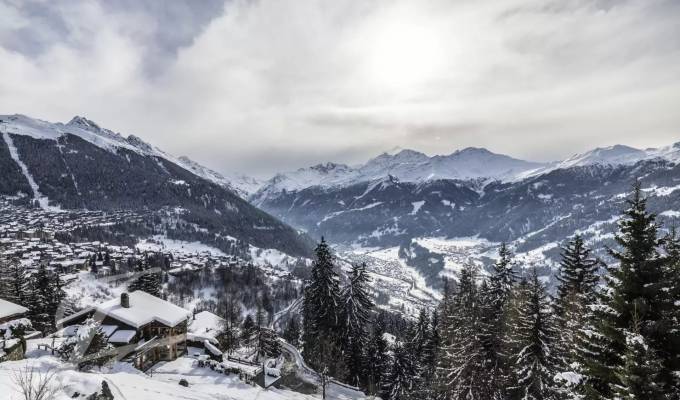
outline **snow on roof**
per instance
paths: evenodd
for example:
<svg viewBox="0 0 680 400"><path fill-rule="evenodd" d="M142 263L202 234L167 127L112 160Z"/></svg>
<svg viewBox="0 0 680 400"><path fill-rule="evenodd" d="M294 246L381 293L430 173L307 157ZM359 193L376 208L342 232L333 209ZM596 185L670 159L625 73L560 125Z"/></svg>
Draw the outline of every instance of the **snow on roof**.
<svg viewBox="0 0 680 400"><path fill-rule="evenodd" d="M118 330L112 335L108 338L108 342L111 343L129 343L132 338L136 335L136 331L132 330Z"/></svg>
<svg viewBox="0 0 680 400"><path fill-rule="evenodd" d="M189 336L195 340L203 340L207 339L214 342L217 335L220 331L224 319L208 311L203 311L196 314L193 320L191 320L188 329Z"/></svg>
<svg viewBox="0 0 680 400"><path fill-rule="evenodd" d="M109 316L136 328L140 328L142 326L155 321L159 322L167 326L175 326L189 318L190 312L169 302L142 291L135 291L128 294L130 306L128 309L121 306L119 298L113 299L96 306L96 311Z"/></svg>
<svg viewBox="0 0 680 400"><path fill-rule="evenodd" d="M27 308L17 304L8 301L0 298L0 318L5 318L10 317L28 312Z"/></svg>
<svg viewBox="0 0 680 400"><path fill-rule="evenodd" d="M222 356L223 353L215 346L208 340L204 340L204 345L207 351L216 356Z"/></svg>
<svg viewBox="0 0 680 400"><path fill-rule="evenodd" d="M114 325L101 325L100 327L106 336L109 337L118 329L118 326Z"/></svg>

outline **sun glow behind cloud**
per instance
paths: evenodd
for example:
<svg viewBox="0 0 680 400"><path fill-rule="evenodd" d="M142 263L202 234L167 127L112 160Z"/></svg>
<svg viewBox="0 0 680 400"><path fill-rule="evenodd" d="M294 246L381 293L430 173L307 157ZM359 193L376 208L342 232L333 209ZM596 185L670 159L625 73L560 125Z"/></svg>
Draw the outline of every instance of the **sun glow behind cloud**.
<svg viewBox="0 0 680 400"><path fill-rule="evenodd" d="M415 21L411 19L399 18L395 20L389 20L373 28L371 33L364 43L366 56L362 67L366 69L366 76L368 83L398 95L409 95L414 93L409 92L436 79L445 61L444 48L440 34L434 28L430 27L423 21Z"/></svg>
<svg viewBox="0 0 680 400"><path fill-rule="evenodd" d="M447 153L466 146L487 146L496 151L536 160L556 159L597 146L621 143L642 147L663 145L677 139L680 116L676 110L680 97L680 42L668 38L680 38L680 3L674 0L476 0L472 1L348 0L234 0L202 8L207 2L139 0L125 3L103 1L42 3L33 7L0 0L0 22L0 43L0 114L17 112L57 122L82 114L116 131L135 134L172 153L185 154L218 170L236 170L263 175L325 161L358 162L396 145L433 153Z"/></svg>

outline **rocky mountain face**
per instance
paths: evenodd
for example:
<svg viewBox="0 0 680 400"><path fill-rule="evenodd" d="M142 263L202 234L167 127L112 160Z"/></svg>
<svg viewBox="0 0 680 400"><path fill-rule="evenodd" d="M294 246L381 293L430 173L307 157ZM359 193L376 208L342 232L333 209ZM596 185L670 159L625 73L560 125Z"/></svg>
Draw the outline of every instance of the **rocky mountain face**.
<svg viewBox="0 0 680 400"><path fill-rule="evenodd" d="M178 222L208 236L232 237L261 248L274 248L292 255L308 255L311 247L309 239L294 229L248 203L227 186L194 171L184 163L133 136L125 137L100 127L91 121L77 116L67 124L45 122L18 115L0 117L0 168L4 175L0 183L0 194L25 198L44 208L107 210L127 209L131 210L162 211L176 226Z"/></svg>

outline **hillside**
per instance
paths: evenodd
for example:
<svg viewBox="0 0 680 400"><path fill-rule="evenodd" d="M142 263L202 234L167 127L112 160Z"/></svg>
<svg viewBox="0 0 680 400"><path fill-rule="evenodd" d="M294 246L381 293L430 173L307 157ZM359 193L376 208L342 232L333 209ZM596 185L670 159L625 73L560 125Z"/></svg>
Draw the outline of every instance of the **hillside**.
<svg viewBox="0 0 680 400"><path fill-rule="evenodd" d="M15 196L31 201L46 209L135 210L162 211L170 229L179 225L192 227L197 232L235 238L261 248L274 248L293 255L307 255L310 248L309 241L293 229L270 215L252 206L227 187L205 178L185 168L182 163L158 149L145 143L135 136L124 137L77 116L67 124L45 122L18 115L0 117L0 166L6 178L0 182L0 194Z"/></svg>

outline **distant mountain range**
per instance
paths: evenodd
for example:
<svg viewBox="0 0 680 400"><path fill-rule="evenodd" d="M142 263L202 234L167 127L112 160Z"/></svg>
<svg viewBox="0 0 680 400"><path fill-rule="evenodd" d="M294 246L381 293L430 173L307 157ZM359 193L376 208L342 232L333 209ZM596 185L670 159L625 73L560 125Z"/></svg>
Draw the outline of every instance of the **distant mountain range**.
<svg viewBox="0 0 680 400"><path fill-rule="evenodd" d="M132 135L124 137L82 117L75 117L67 123L50 123L20 115L0 116L0 169L4 177L0 181L0 194L22 198L33 201L43 208L110 210L124 209L157 212L162 211L169 229L190 230L211 240L217 237L234 238L261 248L274 248L292 255L310 255L311 243L308 237L250 204L237 194L238 190L220 175L199 166L185 158L176 158Z"/></svg>
<svg viewBox="0 0 680 400"><path fill-rule="evenodd" d="M445 156L430 157L411 150L383 154L356 167L327 163L275 176L250 197L252 203L315 237L324 236L337 245L352 252L398 247L399 259L424 274L429 284L437 285L440 274L449 274L463 263L480 263L487 266L495 255L495 249L501 241L509 242L522 257L526 266L530 264L541 268L547 276L559 260L559 245L576 233L584 234L589 245L600 250L613 243L616 219L625 206L624 202L636 180L640 180L652 211L659 213L661 220L674 225L680 213L680 143L660 148L640 150L621 145L595 149L558 162L538 163L519 160L478 148L467 148ZM426 248L424 244L438 244Z"/></svg>
<svg viewBox="0 0 680 400"><path fill-rule="evenodd" d="M544 163L521 160L479 148L466 148L447 155L429 156L413 150L398 150L380 155L358 166L328 163L279 174L264 182L245 176L218 173L185 157L176 158L132 135L125 137L78 116L66 124L46 122L20 115L0 116L0 172L0 195L21 196L45 208L123 209L160 211L205 236L233 237L261 248L274 248L292 255L309 255L313 240L325 235L344 254L369 249L392 249L381 253L396 268L402 263L422 273L429 284L436 285L438 279L467 262L489 263L499 242L507 241L526 261L549 270L554 267L559 255L559 244L577 232L583 234L590 245L600 249L612 244L615 223L633 183L640 180L652 210L660 215L660 220L673 224L680 215L680 144L643 150L621 145L595 149L557 162Z"/></svg>
<svg viewBox="0 0 680 400"><path fill-rule="evenodd" d="M643 150L621 145L594 149L584 153L574 155L562 161L544 163L521 160L505 155L493 153L486 149L471 147L456 151L448 155L429 156L413 150L400 150L390 153L384 153L361 165L354 166L332 163L321 164L286 173L280 173L262 184L251 196L251 200L256 204L263 202L269 197L283 191L289 192L316 186L325 187L349 186L354 184L392 176L403 182L424 182L444 179L453 180L478 180L510 182L544 174L559 169L592 165L631 165L643 160L661 159L677 163L680 159L680 142L670 146Z"/></svg>

